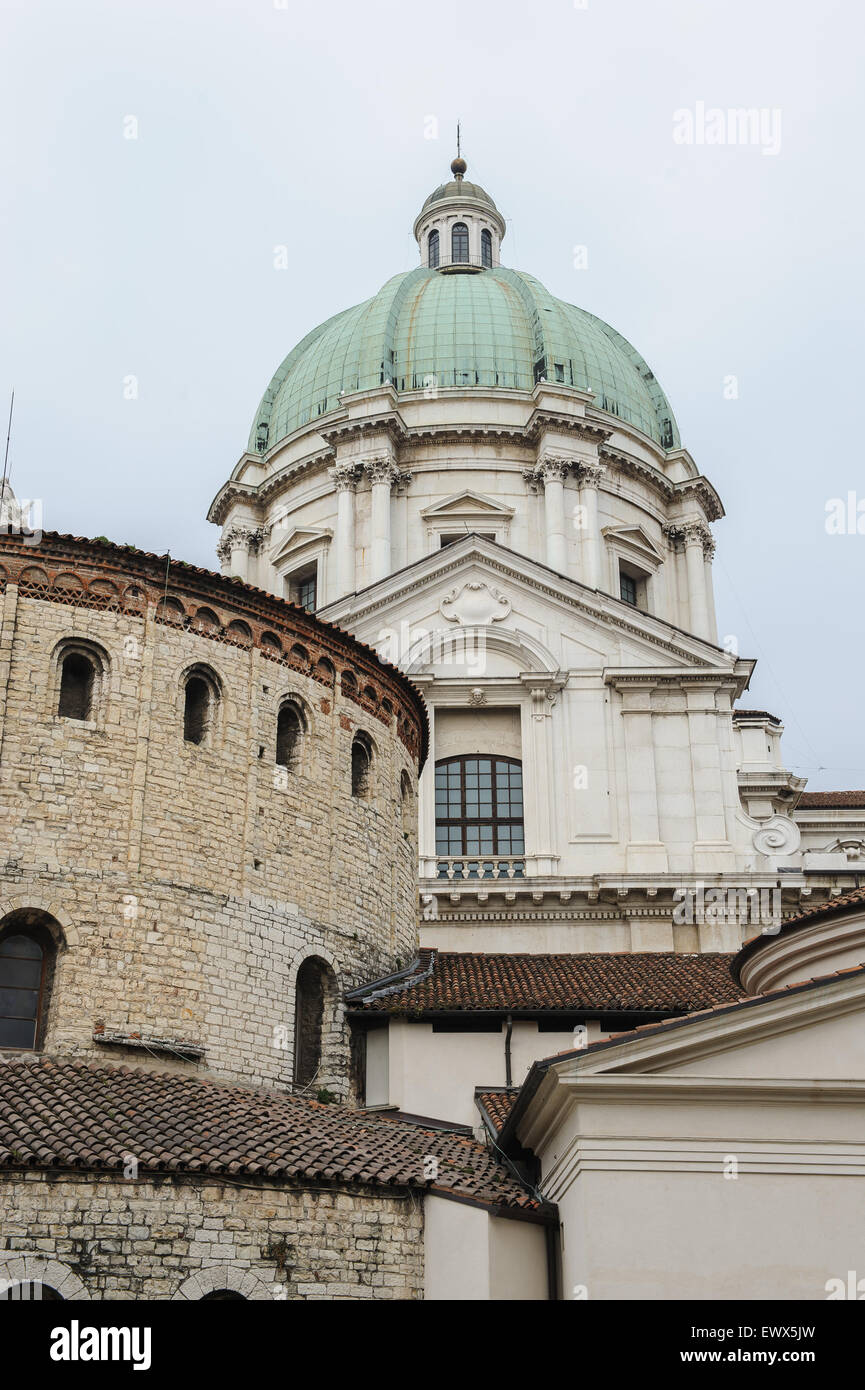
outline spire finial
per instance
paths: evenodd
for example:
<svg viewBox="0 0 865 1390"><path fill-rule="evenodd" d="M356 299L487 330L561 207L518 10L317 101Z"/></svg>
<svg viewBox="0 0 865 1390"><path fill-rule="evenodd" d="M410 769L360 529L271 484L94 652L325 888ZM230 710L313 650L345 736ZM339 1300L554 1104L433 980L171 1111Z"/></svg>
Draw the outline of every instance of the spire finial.
<svg viewBox="0 0 865 1390"><path fill-rule="evenodd" d="M460 134L460 123L457 121L456 133L457 151L457 155L451 164L451 170L457 182L461 182L467 168L466 161L461 157Z"/></svg>

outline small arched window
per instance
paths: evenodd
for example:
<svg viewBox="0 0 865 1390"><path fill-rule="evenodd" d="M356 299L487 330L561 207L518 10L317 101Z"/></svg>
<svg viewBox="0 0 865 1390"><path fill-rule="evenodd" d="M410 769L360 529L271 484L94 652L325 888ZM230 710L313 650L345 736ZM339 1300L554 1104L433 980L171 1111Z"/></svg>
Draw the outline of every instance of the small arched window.
<svg viewBox="0 0 865 1390"><path fill-rule="evenodd" d="M34 1050L40 1045L47 1005L54 948L50 935L45 929L10 926L0 936L0 1048Z"/></svg>
<svg viewBox="0 0 865 1390"><path fill-rule="evenodd" d="M298 761L304 728L302 717L297 707L290 702L281 706L277 719L276 750L276 765L290 769L296 767Z"/></svg>
<svg viewBox="0 0 865 1390"><path fill-rule="evenodd" d="M411 779L408 773L403 770L400 780L400 812L402 829L405 835L410 835L414 829L415 821L415 804L414 793Z"/></svg>
<svg viewBox="0 0 865 1390"><path fill-rule="evenodd" d="M229 1289L217 1289L203 1295L200 1301L247 1301L242 1293Z"/></svg>
<svg viewBox="0 0 865 1390"><path fill-rule="evenodd" d="M58 712L59 716L82 721L88 720L92 717L94 698L94 691L97 674L96 662L82 652L73 650L68 652L62 659Z"/></svg>
<svg viewBox="0 0 865 1390"><path fill-rule="evenodd" d="M469 237L467 225L462 222L457 222L452 229L452 261L456 263L467 263L469 259Z"/></svg>
<svg viewBox="0 0 865 1390"><path fill-rule="evenodd" d="M196 745L201 745L206 742L212 727L217 705L217 684L204 669L196 668L188 674L185 682L184 697L183 732L184 741Z"/></svg>
<svg viewBox="0 0 865 1390"><path fill-rule="evenodd" d="M362 733L358 733L353 740L351 754L351 764L352 796L360 799L369 800L371 785L372 757L372 746L368 737Z"/></svg>
<svg viewBox="0 0 865 1390"><path fill-rule="evenodd" d="M428 264L430 268L435 268L439 266L440 259L439 246L439 233L437 229L430 232L428 239Z"/></svg>
<svg viewBox="0 0 865 1390"><path fill-rule="evenodd" d="M483 267L492 267L492 238L489 230L483 229L481 233L481 259Z"/></svg>

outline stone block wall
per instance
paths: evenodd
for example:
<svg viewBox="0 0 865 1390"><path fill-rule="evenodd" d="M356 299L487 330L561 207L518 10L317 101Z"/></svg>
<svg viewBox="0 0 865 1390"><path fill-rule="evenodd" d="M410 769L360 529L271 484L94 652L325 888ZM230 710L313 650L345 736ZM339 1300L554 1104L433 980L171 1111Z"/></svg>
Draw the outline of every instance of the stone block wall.
<svg viewBox="0 0 865 1390"><path fill-rule="evenodd" d="M0 1281L43 1280L68 1300L198 1300L208 1293L226 1289L253 1300L362 1300L422 1299L424 1270L422 1197L417 1194L331 1188L296 1188L172 1178L134 1181L83 1174L64 1176L3 1174L4 1221L0 1233Z"/></svg>
<svg viewBox="0 0 865 1390"><path fill-rule="evenodd" d="M60 946L42 1047L54 1053L97 1053L106 1060L134 1060L133 1049L92 1039L134 1035L167 1043L159 1059L254 1084L292 1083L295 976L304 958L317 955L334 971L319 1084L347 1096L348 1042L340 1000L344 990L408 963L416 949L416 790L423 721L421 701L404 680L350 638L281 602L186 567L176 582L163 587L164 563L147 556L120 567L113 547L77 542L83 553L47 540L27 553L0 554L0 924L13 911L52 921ZM57 713L61 655L70 641L98 656L102 671L89 720L66 719ZM192 667L211 672L220 694L206 742L200 746L183 741L183 680ZM275 764L279 705L289 698L300 711L305 727L296 758L288 769ZM351 746L358 729L373 742L370 798L351 796ZM205 1049L203 1061L183 1061L173 1043ZM407 815L402 783L412 790Z"/></svg>

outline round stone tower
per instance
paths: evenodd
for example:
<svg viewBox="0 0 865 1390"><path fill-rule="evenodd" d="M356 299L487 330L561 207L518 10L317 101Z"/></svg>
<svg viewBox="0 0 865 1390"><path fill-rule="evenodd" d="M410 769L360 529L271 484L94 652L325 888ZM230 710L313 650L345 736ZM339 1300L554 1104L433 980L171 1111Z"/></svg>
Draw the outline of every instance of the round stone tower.
<svg viewBox="0 0 865 1390"><path fill-rule="evenodd" d="M349 1095L349 1048L341 1001L345 989L407 964L416 948L416 787L428 737L422 701L408 680L351 637L293 605L201 569L107 543L47 535L36 546L17 536L0 539L0 796L7 849L0 872L0 948L19 992L0 1016L0 1048L83 1054L124 1062L148 1061L255 1083L288 1085L309 1094Z"/></svg>

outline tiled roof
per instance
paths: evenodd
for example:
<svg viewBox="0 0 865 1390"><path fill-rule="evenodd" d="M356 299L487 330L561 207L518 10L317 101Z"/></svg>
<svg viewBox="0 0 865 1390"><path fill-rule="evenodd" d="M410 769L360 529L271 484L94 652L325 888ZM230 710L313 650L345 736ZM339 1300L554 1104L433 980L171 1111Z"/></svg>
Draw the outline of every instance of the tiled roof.
<svg viewBox="0 0 865 1390"><path fill-rule="evenodd" d="M854 808L865 809L865 790L841 790L843 791L803 792L799 799L796 809L810 808L815 809L845 808Z"/></svg>
<svg viewBox="0 0 865 1390"><path fill-rule="evenodd" d="M137 1159L140 1173L187 1173L235 1178L253 1176L279 1182L332 1182L433 1188L490 1204L531 1209L538 1203L482 1143L460 1134L397 1122L382 1123L376 1115L271 1091L228 1086L165 1072L46 1059L37 1061L15 1060L0 1066L0 1168L122 1170L128 1154ZM424 1174L430 1155L440 1160L434 1181Z"/></svg>
<svg viewBox="0 0 865 1390"><path fill-rule="evenodd" d="M691 1011L740 998L741 992L729 971L733 953L692 954L663 952L556 954L456 953L423 949L415 968L400 983L384 982L379 990L374 983L347 996L352 1009L410 1015L456 1011L505 1011L596 1010L606 1012L656 1012Z"/></svg>
<svg viewBox="0 0 865 1390"><path fill-rule="evenodd" d="M477 1088L475 1092L475 1101L479 1108L484 1119L488 1121L494 1131L500 1130L504 1124L519 1094L519 1088L497 1088L485 1089Z"/></svg>
<svg viewBox="0 0 865 1390"><path fill-rule="evenodd" d="M791 983L761 995L749 996L740 995L735 1001L719 1003L685 1016L647 1023L606 1038L597 1039L578 1051L566 1050L534 1061L519 1091L507 1109L498 1139L506 1153L521 1120L531 1102L546 1071L559 1063L611 1050L643 1038L670 1033L705 1021L713 1016L719 1017L737 1013L825 987L834 983L865 975L865 965L858 965L804 981Z"/></svg>
<svg viewBox="0 0 865 1390"><path fill-rule="evenodd" d="M776 940L782 936L822 919L830 919L836 915L842 915L848 909L865 906L865 887L861 887L827 901L808 908L784 922L779 932L774 934L772 939ZM766 936L761 932L747 940L732 959L731 968L738 979L740 969L747 959L766 944Z"/></svg>

